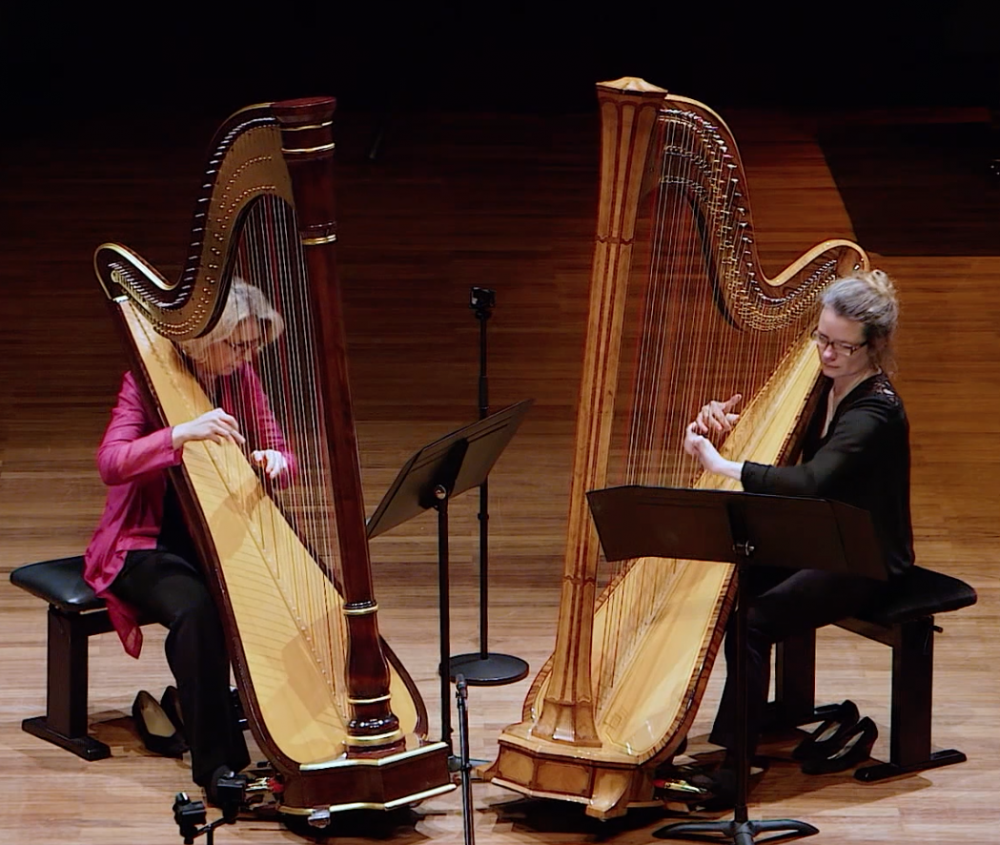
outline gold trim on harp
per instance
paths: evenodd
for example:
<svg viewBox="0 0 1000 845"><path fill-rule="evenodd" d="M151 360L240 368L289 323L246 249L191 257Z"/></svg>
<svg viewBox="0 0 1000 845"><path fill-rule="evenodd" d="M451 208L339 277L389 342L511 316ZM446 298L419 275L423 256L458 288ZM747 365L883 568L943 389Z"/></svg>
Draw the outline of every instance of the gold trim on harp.
<svg viewBox="0 0 1000 845"><path fill-rule="evenodd" d="M337 233L332 233L324 236L306 237L300 238L301 243L307 246L318 245L336 242L337 240Z"/></svg>
<svg viewBox="0 0 1000 845"><path fill-rule="evenodd" d="M448 784L408 795L403 797L382 803L374 802L354 802L328 806L329 812L342 812L361 809L370 810L391 810L419 802L431 797L448 793L455 789L455 784ZM279 808L279 812L285 815L308 816L315 812L315 808L291 808L283 805Z"/></svg>
<svg viewBox="0 0 1000 845"><path fill-rule="evenodd" d="M390 700L391 696L389 693L384 695L372 698L348 698L348 703L354 705L363 705L379 703L381 702Z"/></svg>
<svg viewBox="0 0 1000 845"><path fill-rule="evenodd" d="M393 731L381 734L368 736L362 736L348 735L345 740L346 744L354 746L364 746L385 745L403 738L403 732L398 729Z"/></svg>
<svg viewBox="0 0 1000 845"><path fill-rule="evenodd" d="M282 153L287 155L302 154L306 154L331 151L335 149L335 143L334 142L313 147L303 148L286 148L282 147Z"/></svg>
<svg viewBox="0 0 1000 845"><path fill-rule="evenodd" d="M282 126L282 132L293 132L317 129L322 129L332 125L332 121L325 121L321 123L298 126Z"/></svg>
<svg viewBox="0 0 1000 845"><path fill-rule="evenodd" d="M353 608L345 606L342 611L345 616L360 616L373 614L377 612L378 608L378 604L376 603L369 606L360 608Z"/></svg>
<svg viewBox="0 0 1000 845"><path fill-rule="evenodd" d="M445 743L438 741L421 745L381 757L367 757L353 758L342 756L320 762L301 764L300 771L317 771L358 766L367 766L382 767L392 765L402 760L436 752L448 747Z"/></svg>

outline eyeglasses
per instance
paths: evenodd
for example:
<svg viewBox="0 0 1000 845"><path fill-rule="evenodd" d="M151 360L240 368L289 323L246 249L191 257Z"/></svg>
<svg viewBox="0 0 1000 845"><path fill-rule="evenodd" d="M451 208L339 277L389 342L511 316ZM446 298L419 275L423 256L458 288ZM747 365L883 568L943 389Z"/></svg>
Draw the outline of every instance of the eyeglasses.
<svg viewBox="0 0 1000 845"><path fill-rule="evenodd" d="M867 341L857 344L849 344L844 342L832 340L824 334L815 329L811 335L812 339L821 350L825 350L828 347L832 347L835 353L849 357L853 355L857 350L867 345Z"/></svg>
<svg viewBox="0 0 1000 845"><path fill-rule="evenodd" d="M261 345L259 341L233 341L227 338L223 341L233 352L243 356L249 355L253 355L260 351Z"/></svg>

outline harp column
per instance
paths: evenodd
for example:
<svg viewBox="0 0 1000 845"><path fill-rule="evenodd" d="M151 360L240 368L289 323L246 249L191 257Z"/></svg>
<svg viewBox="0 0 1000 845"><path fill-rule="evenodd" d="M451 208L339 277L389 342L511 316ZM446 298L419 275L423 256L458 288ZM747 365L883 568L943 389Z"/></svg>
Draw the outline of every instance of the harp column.
<svg viewBox="0 0 1000 845"><path fill-rule="evenodd" d="M284 101L272 107L282 130L282 150L292 182L300 237L309 278L310 297L319 354L318 366L331 479L334 508L343 573L344 612L348 631L346 679L350 712L347 743L358 750L383 748L403 742L398 719L391 709L389 665L381 649L371 574L357 443L347 367L346 340L343 326L341 298L335 270L336 219L334 201L332 117L336 103L331 97Z"/></svg>
<svg viewBox="0 0 1000 845"><path fill-rule="evenodd" d="M597 85L601 119L601 167L598 218L589 305L590 322L588 326L579 399L574 462L570 492L568 538L553 667L538 719L531 732L536 737L582 745L601 745L595 724L594 695L590 670L599 543L587 506L586 491L605 487L615 396L623 319L639 195L643 185L650 142L666 91L639 79L629 77Z"/></svg>

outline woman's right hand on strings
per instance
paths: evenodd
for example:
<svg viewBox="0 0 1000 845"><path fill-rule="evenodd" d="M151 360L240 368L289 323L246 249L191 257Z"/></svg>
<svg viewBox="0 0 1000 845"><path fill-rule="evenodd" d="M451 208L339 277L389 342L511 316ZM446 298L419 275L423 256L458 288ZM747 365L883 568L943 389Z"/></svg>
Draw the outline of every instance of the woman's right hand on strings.
<svg viewBox="0 0 1000 845"><path fill-rule="evenodd" d="M210 440L215 443L221 444L228 441L240 446L245 443L245 439L239 431L237 420L220 408L216 408L190 421L174 426L172 433L172 441L174 449L179 449L185 442Z"/></svg>
<svg viewBox="0 0 1000 845"><path fill-rule="evenodd" d="M731 431L735 422L739 419L739 414L733 413L733 409L742 399L742 395L737 393L724 402L713 400L704 405L699 412L694 423L695 432L704 435L713 432L727 433Z"/></svg>

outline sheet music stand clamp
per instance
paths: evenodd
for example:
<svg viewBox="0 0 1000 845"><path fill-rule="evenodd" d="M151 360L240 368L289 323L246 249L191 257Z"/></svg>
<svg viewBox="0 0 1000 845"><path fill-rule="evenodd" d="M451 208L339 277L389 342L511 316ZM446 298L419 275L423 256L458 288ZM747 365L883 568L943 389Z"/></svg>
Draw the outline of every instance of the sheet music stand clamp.
<svg viewBox="0 0 1000 845"><path fill-rule="evenodd" d="M610 561L650 557L695 561L735 563L737 567L736 626L736 748L737 786L733 820L725 821L685 822L668 825L653 833L657 838L715 842L730 841L736 845L753 845L758 833L775 833L764 842L812 835L820 832L811 824L790 819L753 821L748 819L747 800L750 767L747 730L747 598L744 594L745 575L751 566L778 566L794 570L802 568L800 561L809 561L809 568L887 580L886 570L868 512L836 502L724 491L630 486L588 492L588 500L606 558Z"/></svg>
<svg viewBox="0 0 1000 845"><path fill-rule="evenodd" d="M369 540L431 508L438 512L440 647L439 675L441 687L442 740L452 746L450 682L453 678L450 656L450 621L448 507L452 499L469 489L480 486L515 433L534 400L524 400L454 432L418 450L404 465L366 525Z"/></svg>

